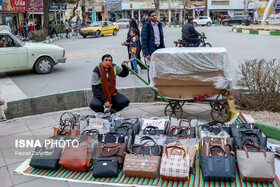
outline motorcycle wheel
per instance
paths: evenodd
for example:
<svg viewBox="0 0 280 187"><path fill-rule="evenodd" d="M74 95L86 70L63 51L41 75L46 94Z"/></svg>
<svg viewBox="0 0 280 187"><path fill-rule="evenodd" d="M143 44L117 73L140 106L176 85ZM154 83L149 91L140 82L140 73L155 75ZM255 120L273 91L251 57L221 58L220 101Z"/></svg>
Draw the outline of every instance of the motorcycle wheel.
<svg viewBox="0 0 280 187"><path fill-rule="evenodd" d="M200 47L211 47L213 46L209 43L205 43L205 44Z"/></svg>

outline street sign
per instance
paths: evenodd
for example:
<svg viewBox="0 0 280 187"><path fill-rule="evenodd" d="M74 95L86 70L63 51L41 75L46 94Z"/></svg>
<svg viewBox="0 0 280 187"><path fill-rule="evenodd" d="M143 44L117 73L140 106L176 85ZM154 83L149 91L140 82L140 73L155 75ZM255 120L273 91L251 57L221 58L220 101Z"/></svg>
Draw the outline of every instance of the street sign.
<svg viewBox="0 0 280 187"><path fill-rule="evenodd" d="M198 16L200 13L199 9L197 12Z"/></svg>

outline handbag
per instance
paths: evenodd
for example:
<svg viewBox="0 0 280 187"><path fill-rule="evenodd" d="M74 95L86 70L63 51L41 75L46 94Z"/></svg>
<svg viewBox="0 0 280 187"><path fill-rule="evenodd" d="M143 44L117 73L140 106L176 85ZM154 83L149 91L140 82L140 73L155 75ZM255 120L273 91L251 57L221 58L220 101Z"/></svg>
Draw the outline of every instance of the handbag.
<svg viewBox="0 0 280 187"><path fill-rule="evenodd" d="M105 143L99 142L98 145L97 153L97 157L117 157L118 159L119 164L121 165L123 164L126 150L126 143Z"/></svg>
<svg viewBox="0 0 280 187"><path fill-rule="evenodd" d="M184 148L177 146L165 146L165 150L161 161L160 175L163 180L188 180L189 176L190 164L190 159L189 154L187 154ZM174 155L173 152L178 152ZM173 150L169 151L168 150L168 149L172 149Z"/></svg>
<svg viewBox="0 0 280 187"><path fill-rule="evenodd" d="M74 147L72 145L68 147L66 147L60 158L59 164L67 169L77 171L87 171L90 165L92 156L92 149L90 144L90 140L88 136L86 136L79 139L79 145ZM82 146L81 142L85 141L85 144L83 145Z"/></svg>
<svg viewBox="0 0 280 187"><path fill-rule="evenodd" d="M229 146L231 151L234 151L235 146L234 145L234 138L228 138L222 137L218 138L208 137L204 137L202 141L202 146L206 145L205 143L210 141L211 140L218 140L216 139L220 140L216 143L219 143L221 146L221 140L220 142L221 138L224 142L224 145L227 146Z"/></svg>
<svg viewBox="0 0 280 187"><path fill-rule="evenodd" d="M99 157L95 159L93 164L92 175L94 177L118 177L118 172L119 166L118 159L115 157Z"/></svg>
<svg viewBox="0 0 280 187"><path fill-rule="evenodd" d="M186 135L192 137L190 138L195 138L196 136L196 131L195 127L193 127L191 126L191 122L187 119L181 119L178 126L171 126L170 129L169 134L167 135L172 136ZM188 126L181 126L182 122L188 123L190 125Z"/></svg>
<svg viewBox="0 0 280 187"><path fill-rule="evenodd" d="M209 155L208 151L210 150L208 149L214 146L217 146L222 147L224 151L225 151L227 155L235 156L234 149L233 151L232 147L227 144L225 146L225 139L223 138L214 138L216 139L206 141L204 140L202 141L205 141L204 144L201 148L201 156L204 156ZM213 156L217 156L221 155L221 153L220 149L216 147L217 148L213 148L212 153ZM204 139L209 139L209 137L205 137ZM232 139L231 141L233 141Z"/></svg>
<svg viewBox="0 0 280 187"><path fill-rule="evenodd" d="M125 143L125 135L122 134L109 132L110 133L103 134L99 134L98 137L98 142L107 143Z"/></svg>
<svg viewBox="0 0 280 187"><path fill-rule="evenodd" d="M146 119L142 119L141 122L141 131L142 131L148 126L153 126L158 128L159 129L159 133L162 134L166 134L167 129L169 124L169 119L168 117L162 118L153 117L153 118Z"/></svg>
<svg viewBox="0 0 280 187"><path fill-rule="evenodd" d="M55 136L59 135L60 136L72 136L70 137L74 138L79 134L79 130L74 128L78 125L77 124L76 118L72 113L68 112L64 112L60 117L60 127L53 127L54 131L53 135ZM68 129L66 128L69 127Z"/></svg>
<svg viewBox="0 0 280 187"><path fill-rule="evenodd" d="M200 139L194 138L190 138L189 136L183 135L179 135L178 137L172 136L168 136L166 140L167 144L172 145L178 145L178 142L184 147L188 145L199 145L200 141Z"/></svg>
<svg viewBox="0 0 280 187"><path fill-rule="evenodd" d="M138 144L136 145L142 144L148 141L152 140L158 144L158 145L163 146L164 146L164 145L166 142L166 136L165 136L161 134L160 135L156 136L158 135L152 135L148 136L142 135L136 135L134 142L134 144ZM148 144L148 145L152 145L150 141Z"/></svg>
<svg viewBox="0 0 280 187"><path fill-rule="evenodd" d="M91 139L90 140L92 151L92 159L95 159L97 155L98 141L98 137L99 131L96 129L87 129L89 130L84 130L82 134L81 133L81 137L87 136Z"/></svg>
<svg viewBox="0 0 280 187"><path fill-rule="evenodd" d="M111 128L110 132L113 133L122 134L120 135L125 135L125 137L127 144L127 151L129 151L129 147L132 145L133 139L133 130L132 128L133 124L128 122L125 122L120 125L114 128Z"/></svg>
<svg viewBox="0 0 280 187"><path fill-rule="evenodd" d="M59 147L48 147L48 148L44 146L42 147L37 146L34 151L34 153L29 164L31 167L36 168L42 169L57 170L59 166L59 164L58 163L63 149Z"/></svg>
<svg viewBox="0 0 280 187"><path fill-rule="evenodd" d="M258 126L253 123L248 123L250 124L236 124L230 125L232 134L233 138L234 137L238 136L238 132L241 130L246 130L255 129L259 129Z"/></svg>
<svg viewBox="0 0 280 187"><path fill-rule="evenodd" d="M151 141L152 145L148 143L151 143L148 141L145 142L146 145L142 146L142 144L136 145L138 144L135 144L131 147L130 152L132 153L136 153L141 146L143 147L139 150L138 154L148 155L150 154L149 150L151 149L152 153L152 155L162 156L163 146L159 145L152 139L149 141Z"/></svg>
<svg viewBox="0 0 280 187"><path fill-rule="evenodd" d="M125 118L127 119L122 119L116 120L114 124L114 128L116 128L123 125L123 124L130 125L132 130L132 133L133 137L137 134L139 133L140 129L140 120L137 118Z"/></svg>
<svg viewBox="0 0 280 187"><path fill-rule="evenodd" d="M247 139L250 139L257 143L263 150L267 150L267 139L266 137L262 137L262 133L260 129L254 129L256 130L251 129L249 130L241 130L238 132L238 136L234 137L236 149L242 149L243 145L243 141ZM254 147L248 147L247 149L250 151L257 151L259 150Z"/></svg>
<svg viewBox="0 0 280 187"><path fill-rule="evenodd" d="M142 144L139 148L137 152L134 154L127 154L125 155L125 159L123 167L123 172L126 176L137 177L152 178L156 178L158 174L159 169L161 160L161 157L159 156L152 155L152 152L150 148L150 154L148 155L142 155L138 154L145 144Z"/></svg>
<svg viewBox="0 0 280 187"><path fill-rule="evenodd" d="M228 127L222 122L216 121L214 121L204 125L199 126L201 127L201 138L208 137L218 137L216 138L223 137L231 137L231 131L230 127Z"/></svg>
<svg viewBox="0 0 280 187"><path fill-rule="evenodd" d="M100 134L104 134L110 132L111 127L113 127L116 120L120 119L121 118L119 114L119 113L115 112L117 111L113 109L108 109L110 110L107 110L103 113L96 113L95 118L99 119L103 119L104 120L103 122L103 126L101 127L95 128L99 130Z"/></svg>
<svg viewBox="0 0 280 187"><path fill-rule="evenodd" d="M217 180L230 181L234 181L236 176L236 169L235 160L234 156L228 156L221 146L214 146L209 149L209 155L203 156L200 157L202 174L204 180ZM224 154L219 156L213 156L211 151L215 148L219 148Z"/></svg>
<svg viewBox="0 0 280 187"><path fill-rule="evenodd" d="M274 159L274 155L272 151L266 151L264 150L254 142L250 144L246 143L242 146L243 150L239 149L238 149L236 153L237 157L237 162L240 174L242 179L246 181L270 182L273 182L275 178L275 170ZM246 146L254 147L259 150L257 151L249 151Z"/></svg>

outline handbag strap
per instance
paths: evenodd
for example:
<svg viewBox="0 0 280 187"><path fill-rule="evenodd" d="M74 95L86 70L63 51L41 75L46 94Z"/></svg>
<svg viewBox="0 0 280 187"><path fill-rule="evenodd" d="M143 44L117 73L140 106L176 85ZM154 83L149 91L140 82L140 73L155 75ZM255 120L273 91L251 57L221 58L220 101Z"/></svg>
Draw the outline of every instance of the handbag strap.
<svg viewBox="0 0 280 187"><path fill-rule="evenodd" d="M208 156L212 157L212 150L213 148L217 148L221 150L223 151L221 152L223 152L225 157L227 157L227 154L222 147L216 145L214 146L209 149L209 153L211 154L207 155Z"/></svg>
<svg viewBox="0 0 280 187"><path fill-rule="evenodd" d="M84 132L80 135L82 136L86 135L90 135L97 134L98 136L99 132L97 129L90 129L83 131Z"/></svg>
<svg viewBox="0 0 280 187"><path fill-rule="evenodd" d="M242 142L241 146L243 147L246 142L246 141L250 141L252 145L253 144L257 146L259 146L255 141L249 138L247 138Z"/></svg>
<svg viewBox="0 0 280 187"><path fill-rule="evenodd" d="M159 128L154 126L146 126L143 131L143 134L146 135L147 135L147 131L151 132L152 131L156 132L155 133L154 135L159 135ZM151 134L149 133L149 135L153 135Z"/></svg>
<svg viewBox="0 0 280 187"><path fill-rule="evenodd" d="M145 143L140 146L135 154L137 155L144 146L145 145L149 142L147 142ZM150 156L152 156L152 153L151 148L148 144L147 146L149 147Z"/></svg>
<svg viewBox="0 0 280 187"><path fill-rule="evenodd" d="M183 138L188 139L192 138L188 135L180 135L175 139L179 140Z"/></svg>
<svg viewBox="0 0 280 187"><path fill-rule="evenodd" d="M179 127L183 128L182 127L182 125L181 127L182 122L188 122L190 129L191 127L191 121L188 119L183 119L181 118L179 123Z"/></svg>
<svg viewBox="0 0 280 187"><path fill-rule="evenodd" d="M102 141L104 143L106 139L106 136L116 136L116 142L114 143L119 143L119 133L109 132L105 134L103 134Z"/></svg>
<svg viewBox="0 0 280 187"><path fill-rule="evenodd" d="M119 150L121 146L119 142L118 144L113 146L109 146L105 143L103 143L101 147L101 155L106 156L106 157L116 155ZM116 149L115 150L114 152L110 154L106 154L106 152L104 155L104 148L112 149ZM107 153L109 152L108 150Z"/></svg>
<svg viewBox="0 0 280 187"><path fill-rule="evenodd" d="M257 148L260 152L263 152L264 156L265 157L266 157L266 153L262 148L257 145L248 143L245 143L243 147L243 149L244 149L246 153L246 157L249 158L249 156L248 151L246 146L249 146Z"/></svg>
<svg viewBox="0 0 280 187"><path fill-rule="evenodd" d="M186 152L184 148L177 146L167 146L166 144L165 149L165 153L168 158L168 149L172 148L172 149L170 153L172 154L172 150L173 151L177 149L178 150L182 150L184 154L183 153L183 158L185 158L186 154Z"/></svg>
<svg viewBox="0 0 280 187"><path fill-rule="evenodd" d="M151 137L149 136L144 136L140 138L140 142L142 143L142 141L147 140L153 141L156 145L156 141Z"/></svg>
<svg viewBox="0 0 280 187"><path fill-rule="evenodd" d="M258 138L258 143L260 143L260 138L256 133L251 131L252 130L249 130L245 131L239 131L239 133L243 134L241 136L241 140L243 140L244 136L248 135L252 135Z"/></svg>

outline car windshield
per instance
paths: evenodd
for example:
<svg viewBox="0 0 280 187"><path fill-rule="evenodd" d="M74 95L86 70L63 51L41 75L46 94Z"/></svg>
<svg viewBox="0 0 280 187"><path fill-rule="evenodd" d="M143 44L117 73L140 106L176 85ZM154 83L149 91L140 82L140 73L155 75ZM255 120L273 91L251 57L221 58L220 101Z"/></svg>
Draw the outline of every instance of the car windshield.
<svg viewBox="0 0 280 187"><path fill-rule="evenodd" d="M96 22L89 25L92 27L100 27L102 24L102 22Z"/></svg>

